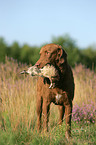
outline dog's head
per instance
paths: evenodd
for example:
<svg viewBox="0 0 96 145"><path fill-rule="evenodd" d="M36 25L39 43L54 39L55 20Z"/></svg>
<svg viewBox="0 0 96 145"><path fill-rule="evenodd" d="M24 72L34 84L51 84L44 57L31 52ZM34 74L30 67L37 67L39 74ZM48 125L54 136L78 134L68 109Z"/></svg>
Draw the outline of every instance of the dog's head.
<svg viewBox="0 0 96 145"><path fill-rule="evenodd" d="M58 65L56 66L60 66L62 64L67 62L67 55L65 51L64 51L60 45L52 44L48 44L44 46L43 46L40 51L40 58L35 65L37 65L38 68L42 68L43 67L47 64L51 64L55 66Z"/></svg>

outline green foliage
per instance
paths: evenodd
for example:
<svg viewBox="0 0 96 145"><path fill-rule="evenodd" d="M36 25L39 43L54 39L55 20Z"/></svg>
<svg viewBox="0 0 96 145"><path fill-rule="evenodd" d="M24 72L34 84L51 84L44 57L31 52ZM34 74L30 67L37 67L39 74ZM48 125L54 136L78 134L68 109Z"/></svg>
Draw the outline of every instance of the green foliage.
<svg viewBox="0 0 96 145"><path fill-rule="evenodd" d="M92 48L94 47L89 47L86 49L79 49L79 48L76 44L76 42L68 35L64 35L66 36L53 37L52 42L53 43L55 43L61 45L67 53L68 55L68 60L69 64L73 67L76 65L74 64L79 64L81 63L85 65L85 66L90 68L93 69L92 66L93 68L93 64L95 69L96 63L96 50L94 49Z"/></svg>
<svg viewBox="0 0 96 145"><path fill-rule="evenodd" d="M26 43L21 49L20 57L21 61L28 64L28 63L35 64L36 60L37 61L39 57L39 48L35 47L29 47Z"/></svg>
<svg viewBox="0 0 96 145"><path fill-rule="evenodd" d="M68 141L66 140L65 135L65 124L64 122L62 126L58 126L54 128L51 128L51 131L47 133L41 132L43 133L38 133L35 131L30 129L28 130L25 128L20 128L16 131L12 131L9 127L9 130L3 131L0 128L0 145L4 145L8 144L13 145L23 145L27 144L32 145L51 145L49 144L58 145L63 145L70 144L74 145L89 144L93 144L95 145L96 141L95 137L96 135L96 125L88 125L84 126L83 124L77 124L73 122L72 123L72 129L73 127L72 134L72 138Z"/></svg>
<svg viewBox="0 0 96 145"><path fill-rule="evenodd" d="M7 45L3 38L0 38L0 61L2 62L3 61L4 62L5 61L6 51Z"/></svg>
<svg viewBox="0 0 96 145"><path fill-rule="evenodd" d="M53 37L52 39L52 43L58 44L62 46L67 53L68 55L68 60L69 64L73 67L77 64L79 64L81 63L85 65L85 66L90 68L93 69L96 67L96 48L95 50L93 46L91 46L85 49L81 49L77 46L76 41L72 39L69 35L63 35L65 36ZM32 46L32 47L27 44L25 44L22 46L19 45L18 42L13 42L13 44L9 46L6 43L4 39L5 38L0 38L0 62L5 62L5 56L11 57L15 59L19 62L19 61L25 63L34 65L39 58L39 53L40 49L42 46L40 48L35 46Z"/></svg>
<svg viewBox="0 0 96 145"><path fill-rule="evenodd" d="M88 67L92 69L95 69L96 65L96 49L92 49L94 48L91 46L86 49L82 50L81 51L82 56L81 59L81 63Z"/></svg>

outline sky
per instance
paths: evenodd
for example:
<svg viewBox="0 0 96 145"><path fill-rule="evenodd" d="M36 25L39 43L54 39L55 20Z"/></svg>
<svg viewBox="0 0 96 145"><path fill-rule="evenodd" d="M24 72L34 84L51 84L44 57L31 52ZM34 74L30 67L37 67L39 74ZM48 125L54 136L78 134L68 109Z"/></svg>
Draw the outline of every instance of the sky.
<svg viewBox="0 0 96 145"><path fill-rule="evenodd" d="M53 36L57 37L59 36L63 36L68 33L70 37L76 41L78 46L81 48L85 48L91 45L96 44L96 0L44 0L0 0L0 37L4 37L5 41L9 44L11 44L15 41L22 45L26 43L32 46L36 45L39 46L45 43L50 43L52 39Z"/></svg>

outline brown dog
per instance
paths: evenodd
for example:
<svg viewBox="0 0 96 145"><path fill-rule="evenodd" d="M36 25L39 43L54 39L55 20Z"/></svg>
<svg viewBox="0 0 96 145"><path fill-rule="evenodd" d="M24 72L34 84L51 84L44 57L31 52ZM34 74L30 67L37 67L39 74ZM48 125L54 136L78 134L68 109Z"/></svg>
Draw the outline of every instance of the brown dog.
<svg viewBox="0 0 96 145"><path fill-rule="evenodd" d="M49 89L50 82L48 78L43 78L39 77L37 84L37 118L38 130L40 130L41 126L41 119L42 111L43 109L44 119L43 123L44 123L43 127L47 129L45 130L48 130L48 125L49 117L50 105L52 101L55 105L59 105L60 116L59 123L60 125L63 121L64 114L65 112L66 127L66 131L65 135L67 139L68 138L71 136L71 124L72 106L72 102L74 95L74 81L72 72L70 67L67 61L67 55L65 51L63 50L61 46L54 44L49 44L42 47L40 53L40 58L35 65L39 68L41 68L45 66L47 64L51 64L55 66L55 67L58 71L60 76L59 79L56 84L57 84L55 88L51 89Z"/></svg>

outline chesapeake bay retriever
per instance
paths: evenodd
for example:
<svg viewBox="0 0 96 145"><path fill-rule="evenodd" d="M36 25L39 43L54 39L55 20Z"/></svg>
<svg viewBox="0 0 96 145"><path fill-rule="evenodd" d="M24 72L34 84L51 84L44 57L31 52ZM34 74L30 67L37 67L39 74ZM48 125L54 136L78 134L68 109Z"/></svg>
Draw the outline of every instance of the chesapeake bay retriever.
<svg viewBox="0 0 96 145"><path fill-rule="evenodd" d="M49 119L50 105L52 102L56 105L58 105L59 110L60 114L59 123L60 125L63 121L64 114L65 112L66 128L66 132L65 134L66 138L70 138L71 134L71 124L72 106L72 102L74 95L74 81L72 71L67 61L67 55L66 53L61 46L54 44L48 44L44 46L43 46L40 51L40 58L35 65L39 68L41 68L45 66L47 64L52 64L58 70L60 78L58 79L56 87L52 89L49 89L50 81L48 78L45 78L39 77L37 84L37 120L38 130L40 130L41 126L41 122L42 110L43 112L44 119L43 122L43 126L48 132L48 123Z"/></svg>

